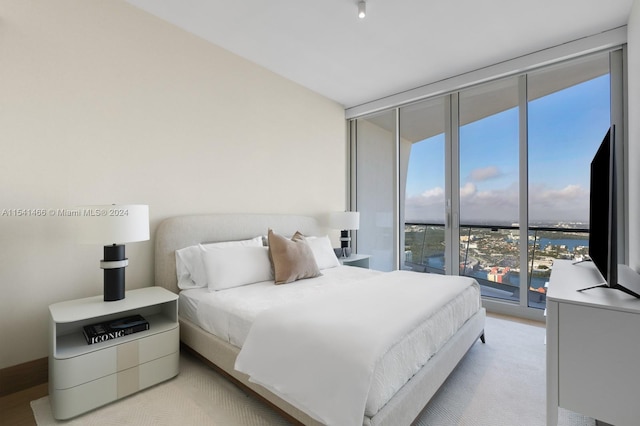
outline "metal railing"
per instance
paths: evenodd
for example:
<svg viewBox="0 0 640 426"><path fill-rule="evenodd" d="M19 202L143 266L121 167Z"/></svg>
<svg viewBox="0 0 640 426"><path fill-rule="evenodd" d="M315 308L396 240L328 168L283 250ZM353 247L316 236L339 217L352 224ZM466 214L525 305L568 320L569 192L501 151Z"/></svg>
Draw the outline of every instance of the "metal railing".
<svg viewBox="0 0 640 426"><path fill-rule="evenodd" d="M520 262L519 225L460 224L460 255L459 274L476 278L481 285L483 296L516 301L520 301ZM546 284L550 275L554 259L563 258L580 260L588 255L588 229L572 227L529 226L527 236L527 288L528 306L544 308L546 304ZM445 274L444 224L408 222L405 225L405 268L425 272Z"/></svg>

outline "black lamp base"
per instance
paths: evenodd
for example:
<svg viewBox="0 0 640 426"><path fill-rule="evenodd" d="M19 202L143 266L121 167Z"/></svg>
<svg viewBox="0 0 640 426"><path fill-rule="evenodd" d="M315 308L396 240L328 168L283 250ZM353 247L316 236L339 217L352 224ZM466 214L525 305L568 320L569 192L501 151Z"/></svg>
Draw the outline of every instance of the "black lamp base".
<svg viewBox="0 0 640 426"><path fill-rule="evenodd" d="M341 233L341 237L340 239L341 243L341 247L344 248L349 247L349 243L351 240L350 236L349 235L349 231L347 230L342 230Z"/></svg>
<svg viewBox="0 0 640 426"><path fill-rule="evenodd" d="M125 299L125 268L127 261L125 254L125 245L114 245L108 246L104 246L104 258L102 262L104 273L104 287L103 291L104 297L104 301L115 301Z"/></svg>
<svg viewBox="0 0 640 426"><path fill-rule="evenodd" d="M110 269L104 269L104 301L115 301L125 299L125 281L124 277L125 267L120 268Z"/></svg>
<svg viewBox="0 0 640 426"><path fill-rule="evenodd" d="M350 244L351 238L349 234L349 230L342 230L341 233L341 247L342 251L341 256L342 258L346 258L350 257L352 252L351 249Z"/></svg>

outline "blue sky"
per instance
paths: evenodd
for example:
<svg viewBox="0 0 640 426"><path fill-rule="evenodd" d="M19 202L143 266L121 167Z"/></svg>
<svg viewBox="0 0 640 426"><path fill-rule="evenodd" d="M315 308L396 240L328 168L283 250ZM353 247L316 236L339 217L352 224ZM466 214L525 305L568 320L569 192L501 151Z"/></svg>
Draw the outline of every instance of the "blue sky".
<svg viewBox="0 0 640 426"><path fill-rule="evenodd" d="M530 220L570 221L579 220L586 221L588 217L589 164L609 126L609 76L606 75L529 102L529 208ZM518 221L518 109L514 108L463 126L460 130L460 156L461 220L474 223L493 219L499 221ZM406 189L406 219L441 220L444 207L444 135L438 135L412 146Z"/></svg>

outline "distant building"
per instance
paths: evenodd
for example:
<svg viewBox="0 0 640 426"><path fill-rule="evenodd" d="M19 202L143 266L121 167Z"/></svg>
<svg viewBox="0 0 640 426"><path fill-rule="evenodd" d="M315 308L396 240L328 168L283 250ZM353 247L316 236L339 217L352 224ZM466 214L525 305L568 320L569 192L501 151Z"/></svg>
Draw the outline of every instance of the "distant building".
<svg viewBox="0 0 640 426"><path fill-rule="evenodd" d="M502 267L493 266L487 275L487 280L494 282L506 284L509 283L509 276L510 268L508 267L500 268Z"/></svg>

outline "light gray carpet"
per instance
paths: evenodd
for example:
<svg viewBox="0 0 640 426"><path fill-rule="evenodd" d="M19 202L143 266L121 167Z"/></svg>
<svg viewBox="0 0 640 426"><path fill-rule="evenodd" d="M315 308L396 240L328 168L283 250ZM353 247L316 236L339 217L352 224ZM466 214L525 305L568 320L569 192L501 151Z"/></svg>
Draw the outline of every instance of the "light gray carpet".
<svg viewBox="0 0 640 426"><path fill-rule="evenodd" d="M428 405L415 423L419 426L471 425L476 426L545 426L545 361L544 328L488 317L486 326L487 344L476 343ZM180 374L174 379L66 422L56 422L52 417L48 397L30 402L38 425L179 425L183 426L198 425L283 425L288 424L270 408L246 394L214 371L187 353L181 355ZM560 409L560 426L595 426L594 421L574 413Z"/></svg>

